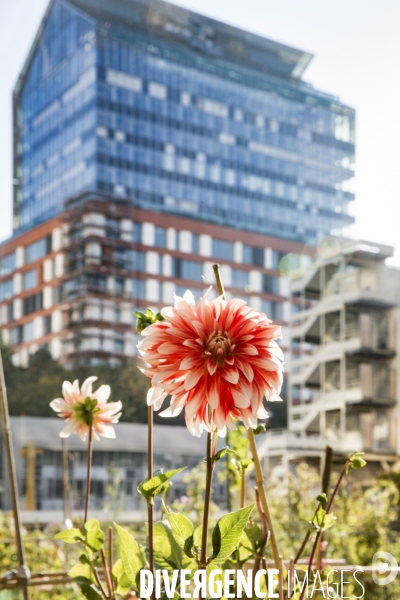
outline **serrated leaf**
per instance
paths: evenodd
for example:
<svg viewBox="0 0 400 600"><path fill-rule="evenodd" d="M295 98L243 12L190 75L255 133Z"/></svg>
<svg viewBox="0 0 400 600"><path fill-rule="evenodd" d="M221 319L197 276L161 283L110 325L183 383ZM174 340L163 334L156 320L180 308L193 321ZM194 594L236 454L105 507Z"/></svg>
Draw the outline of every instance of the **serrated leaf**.
<svg viewBox="0 0 400 600"><path fill-rule="evenodd" d="M141 569L144 567L145 562L139 547L133 536L125 529L114 523L117 531L120 556L126 576L132 585L136 586L136 578Z"/></svg>
<svg viewBox="0 0 400 600"><path fill-rule="evenodd" d="M163 491L163 487L165 483L175 475L187 468L185 467L173 470L164 473L160 473L152 477L151 479L147 479L141 482L138 487L138 492L144 496L147 500L151 500L157 495Z"/></svg>
<svg viewBox="0 0 400 600"><path fill-rule="evenodd" d="M118 559L114 564L112 570L112 575L114 579L115 588L115 592L120 595L124 595L128 593L131 589L131 583L125 573L123 564L121 559Z"/></svg>
<svg viewBox="0 0 400 600"><path fill-rule="evenodd" d="M193 559L195 556L194 542L194 538L193 535L188 538L185 541L183 549L185 554L188 558Z"/></svg>
<svg viewBox="0 0 400 600"><path fill-rule="evenodd" d="M79 542L85 542L81 532L78 528L72 528L58 533L54 537L55 540L59 540L65 543L73 544Z"/></svg>
<svg viewBox="0 0 400 600"><path fill-rule="evenodd" d="M91 550L95 551L99 551L102 547L104 543L104 535L100 527L99 523L97 519L91 519L84 524L85 534L85 543L89 546Z"/></svg>
<svg viewBox="0 0 400 600"><path fill-rule="evenodd" d="M188 538L193 537L194 527L191 521L184 515L177 513L173 512L169 512L167 516L169 522L175 539L180 546L184 547L185 543Z"/></svg>
<svg viewBox="0 0 400 600"><path fill-rule="evenodd" d="M182 568L182 551L175 539L173 535L172 530L169 524L164 522L156 522L153 530L154 540L154 559L158 568L170 570Z"/></svg>
<svg viewBox="0 0 400 600"><path fill-rule="evenodd" d="M252 505L226 515L219 520L212 533L212 544L213 550L212 561L222 562L228 558L237 547L249 517L255 505Z"/></svg>

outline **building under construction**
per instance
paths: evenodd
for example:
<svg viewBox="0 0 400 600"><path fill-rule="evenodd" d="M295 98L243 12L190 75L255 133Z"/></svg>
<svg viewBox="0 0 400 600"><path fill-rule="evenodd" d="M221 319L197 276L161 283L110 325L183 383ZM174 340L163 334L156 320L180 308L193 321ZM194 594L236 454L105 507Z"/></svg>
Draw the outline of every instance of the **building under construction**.
<svg viewBox="0 0 400 600"><path fill-rule="evenodd" d="M264 451L269 457L269 468L284 463L296 462L303 458L320 466L326 444L331 445L336 455L342 457L356 450L365 451L372 473L376 467L387 469L395 460L400 451L399 418L400 405L399 401L400 309L400 270L389 266L384 262L394 254L391 247L359 241L346 241L330 240L321 249L320 256L302 277L293 280L291 287L291 359L288 395L288 430L284 432L270 432L264 445Z"/></svg>

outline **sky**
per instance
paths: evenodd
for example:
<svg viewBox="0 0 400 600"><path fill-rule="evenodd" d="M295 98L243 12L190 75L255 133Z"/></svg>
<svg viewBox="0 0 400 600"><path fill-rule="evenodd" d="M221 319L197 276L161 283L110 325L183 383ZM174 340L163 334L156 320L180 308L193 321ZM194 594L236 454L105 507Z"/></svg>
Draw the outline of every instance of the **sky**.
<svg viewBox="0 0 400 600"><path fill-rule="evenodd" d="M311 52L315 57L302 78L317 88L333 94L356 109L356 222L353 232L354 237L395 246L395 257L391 262L400 268L400 70L398 64L400 56L400 0L269 0L175 0L174 3L283 43ZM49 0L0 0L0 241L11 235L12 199L12 91Z"/></svg>

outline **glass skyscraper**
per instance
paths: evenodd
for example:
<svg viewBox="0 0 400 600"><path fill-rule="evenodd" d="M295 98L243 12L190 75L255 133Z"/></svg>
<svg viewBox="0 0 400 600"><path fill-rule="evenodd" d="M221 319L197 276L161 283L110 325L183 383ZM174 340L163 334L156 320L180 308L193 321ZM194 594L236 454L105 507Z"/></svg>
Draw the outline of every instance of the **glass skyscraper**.
<svg viewBox="0 0 400 600"><path fill-rule="evenodd" d="M354 111L334 97L317 91L300 79L312 56L158 0L52 0L14 92L14 232L26 230L62 212L66 200L88 191L128 200L138 208L181 216L313 244L328 234L338 234L353 221L352 214L354 165Z"/></svg>

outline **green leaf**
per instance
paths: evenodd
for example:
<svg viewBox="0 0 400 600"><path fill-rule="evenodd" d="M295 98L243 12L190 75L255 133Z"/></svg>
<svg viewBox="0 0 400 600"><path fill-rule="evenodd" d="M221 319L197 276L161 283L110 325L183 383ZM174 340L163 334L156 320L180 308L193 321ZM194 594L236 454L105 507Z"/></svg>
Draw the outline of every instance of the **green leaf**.
<svg viewBox="0 0 400 600"><path fill-rule="evenodd" d="M213 459L214 464L220 460L224 457L229 453L230 454L236 455L236 452L227 446L218 451L215 455Z"/></svg>
<svg viewBox="0 0 400 600"><path fill-rule="evenodd" d="M180 546L183 548L187 539L193 536L194 527L191 521L185 515L173 512L169 512L167 516L169 522L175 539Z"/></svg>
<svg viewBox="0 0 400 600"><path fill-rule="evenodd" d="M213 550L212 561L222 562L228 558L237 547L249 517L255 505L253 504L249 506L232 513L229 513L220 519L214 529L212 535L212 542Z"/></svg>
<svg viewBox="0 0 400 600"><path fill-rule="evenodd" d="M90 519L84 526L86 534L85 535L85 543L89 546L91 550L95 551L99 551L102 547L104 543L104 535L100 527L99 523L97 519Z"/></svg>
<svg viewBox="0 0 400 600"><path fill-rule="evenodd" d="M55 540L59 540L69 544L73 544L79 542L85 542L81 532L78 528L71 528L73 529L68 529L58 533L54 537Z"/></svg>
<svg viewBox="0 0 400 600"><path fill-rule="evenodd" d="M83 564L79 563L74 566L68 573L69 577L73 578L77 578L79 577L84 578L92 582L94 581L92 572L91 567L89 564Z"/></svg>
<svg viewBox="0 0 400 600"><path fill-rule="evenodd" d="M157 522L154 526L154 559L158 568L170 570L182 568L182 551L175 539L173 535L172 530L169 524L164 522Z"/></svg>
<svg viewBox="0 0 400 600"><path fill-rule="evenodd" d="M100 592L96 586L89 580L83 577L76 577L75 580L77 584L78 584L83 595L87 600L102 600L102 596Z"/></svg>
<svg viewBox="0 0 400 600"><path fill-rule="evenodd" d="M126 530L115 523L114 524L117 530L120 556L126 576L132 585L136 586L136 578L140 571L144 566L145 562L139 547L133 536Z"/></svg>
<svg viewBox="0 0 400 600"><path fill-rule="evenodd" d="M147 479L141 482L138 487L138 492L144 496L148 501L153 499L157 495L163 491L164 484L175 475L183 471L186 467L173 470L163 473L161 472L150 479Z"/></svg>
<svg viewBox="0 0 400 600"><path fill-rule="evenodd" d="M363 457L365 453L363 452L354 452L349 458L349 462L346 468L346 475L348 474L351 469L356 469L363 468L367 463L363 458Z"/></svg>
<svg viewBox="0 0 400 600"><path fill-rule="evenodd" d="M115 589L116 593L123 596L129 592L132 588L131 583L125 573L123 564L121 559L118 559L113 566L112 570L112 574L114 579Z"/></svg>
<svg viewBox="0 0 400 600"><path fill-rule="evenodd" d="M185 554L188 558L192 559L197 556L195 550L194 545L194 536L192 535L186 539L183 549Z"/></svg>
<svg viewBox="0 0 400 600"><path fill-rule="evenodd" d="M202 540L202 525L200 525L195 529L193 537L194 546L201 548Z"/></svg>
<svg viewBox="0 0 400 600"><path fill-rule="evenodd" d="M327 514L325 510L320 505L317 511L312 522L316 529L324 531L329 528L333 525L336 519L333 514L329 513Z"/></svg>

